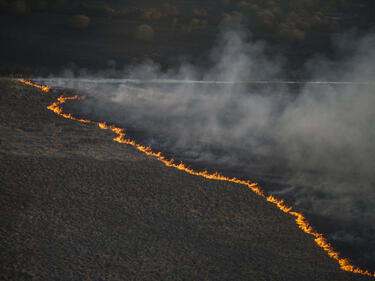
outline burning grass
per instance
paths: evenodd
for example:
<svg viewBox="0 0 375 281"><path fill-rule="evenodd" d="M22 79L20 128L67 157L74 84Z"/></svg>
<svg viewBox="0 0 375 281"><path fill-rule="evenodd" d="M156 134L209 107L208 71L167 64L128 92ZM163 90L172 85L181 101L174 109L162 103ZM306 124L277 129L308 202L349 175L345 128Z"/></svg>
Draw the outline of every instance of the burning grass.
<svg viewBox="0 0 375 281"><path fill-rule="evenodd" d="M317 245L327 252L330 257L338 262L342 270L358 274L375 277L375 274L352 265L348 259L340 257L339 253L333 249L324 236L313 229L302 213L296 211L290 206L286 205L284 201L271 195L267 196L257 184L249 181L240 180L236 178L229 178L217 173L210 173L206 171L196 171L182 163L177 163L172 159L167 159L159 152L154 152L151 148L137 144L134 140L127 138L124 129L109 125L105 123L83 119L79 119L68 113L63 113L62 105L69 100L75 100L80 99L83 97L75 96L70 96L68 97L60 96L57 101L47 107L48 109L65 118L71 119L76 121L98 125L102 130L109 130L113 132L117 135L113 140L118 143L130 145L149 156L154 157L169 167L172 167L185 172L189 174L199 176L207 179L230 182L246 186L258 195L274 205L283 212L294 216L298 227L306 233L313 236ZM20 82L29 85L39 88L44 92L48 92L51 87L40 85L21 79Z"/></svg>
<svg viewBox="0 0 375 281"><path fill-rule="evenodd" d="M371 277L344 272L337 265L310 237L296 227L293 217L280 211L244 186L226 181L212 180L167 167L154 157L149 157L131 146L112 141L113 134L112 130L98 130L97 125L73 121L56 115L46 107L57 101L58 93L52 88L48 94L40 94L40 89L26 86L8 79L0 79L0 219L0 235L2 254L0 258L0 280L57 280L61 279L92 280L268 280L371 280Z"/></svg>

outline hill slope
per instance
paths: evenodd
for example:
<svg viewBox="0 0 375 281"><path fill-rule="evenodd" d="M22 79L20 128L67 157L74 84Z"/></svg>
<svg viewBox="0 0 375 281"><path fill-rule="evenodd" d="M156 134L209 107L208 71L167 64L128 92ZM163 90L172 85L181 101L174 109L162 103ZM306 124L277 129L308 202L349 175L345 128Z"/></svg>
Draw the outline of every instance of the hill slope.
<svg viewBox="0 0 375 281"><path fill-rule="evenodd" d="M245 188L235 184L204 179L167 167L128 146L112 142L111 133L100 130L96 127L61 118L45 108L57 97L57 93L45 94L11 80L0 79L0 198L1 280L245 280L372 280L365 277L341 271L336 263L307 235L299 230L293 219Z"/></svg>

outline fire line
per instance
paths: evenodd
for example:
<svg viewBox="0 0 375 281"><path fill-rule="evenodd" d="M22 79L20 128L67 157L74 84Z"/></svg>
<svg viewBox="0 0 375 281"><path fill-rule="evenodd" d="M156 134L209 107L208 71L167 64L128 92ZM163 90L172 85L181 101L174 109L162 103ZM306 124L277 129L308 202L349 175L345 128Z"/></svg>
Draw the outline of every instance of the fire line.
<svg viewBox="0 0 375 281"><path fill-rule="evenodd" d="M203 177L209 179L231 182L247 186L248 188L267 201L273 204L282 211L295 217L295 220L298 227L306 233L313 236L315 243L325 251L330 257L338 262L341 269L345 271L368 276L375 277L375 274L351 264L347 258L342 258L338 252L334 249L323 235L315 230L307 220L303 214L297 211L294 211L292 207L287 205L282 199L279 199L271 195L266 195L257 183L246 180L242 180L235 178L229 178L217 172L213 173L209 173L208 171L196 171L181 162L178 164L172 159L168 159L159 152L155 152L149 147L138 144L133 140L127 137L123 128L119 128L112 125L108 125L104 122L97 122L85 119L80 119L73 116L72 114L63 112L62 105L63 104L70 100L75 100L84 99L84 97L76 95L66 97L62 95L56 101L47 107L47 109L52 111L62 117L80 122L97 125L101 129L106 130L110 130L117 135L113 140L118 143L130 145L149 156L154 157L169 167L172 167L190 174ZM50 86L36 84L30 81L19 79L18 81L27 85L36 87L47 93L51 90Z"/></svg>

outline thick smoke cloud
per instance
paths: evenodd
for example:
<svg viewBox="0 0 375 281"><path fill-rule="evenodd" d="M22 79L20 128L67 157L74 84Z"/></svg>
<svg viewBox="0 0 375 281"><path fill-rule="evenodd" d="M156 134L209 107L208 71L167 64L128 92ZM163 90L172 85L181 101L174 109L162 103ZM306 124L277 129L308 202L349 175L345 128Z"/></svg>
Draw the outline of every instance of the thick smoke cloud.
<svg viewBox="0 0 375 281"><path fill-rule="evenodd" d="M318 222L333 240L350 244L354 247L359 247L358 260L369 266L374 259L375 245L375 187L375 125L375 87L372 83L375 76L375 35L358 38L354 33L334 37L337 53L336 61L318 55L307 62L305 69L310 81L335 81L372 82L366 84L310 84L188 83L187 80L216 81L241 81L278 80L287 76L281 55L265 56L267 46L261 42L253 42L240 31L226 30L219 39L210 57L212 65L208 70L202 71L188 64L166 71L150 66L133 66L126 69L126 78L145 80L149 82L131 81L122 85L109 84L91 84L80 82L63 83L62 85L83 91L90 97L81 104L73 105L71 109L85 116L118 124L128 129L142 142L188 163L216 169L262 183L265 190L290 200L294 205L315 217L335 220L335 227L325 228L325 223ZM109 73L100 73L89 78L102 78ZM186 83L173 83L173 80L185 80Z"/></svg>

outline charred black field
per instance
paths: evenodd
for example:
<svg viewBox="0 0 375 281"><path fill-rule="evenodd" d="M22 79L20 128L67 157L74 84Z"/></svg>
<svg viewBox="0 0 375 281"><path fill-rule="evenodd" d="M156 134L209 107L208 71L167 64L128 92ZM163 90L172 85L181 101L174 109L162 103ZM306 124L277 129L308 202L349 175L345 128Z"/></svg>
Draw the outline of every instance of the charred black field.
<svg viewBox="0 0 375 281"><path fill-rule="evenodd" d="M336 263L307 235L298 229L292 217L288 216L247 189L235 184L208 180L169 168L126 145L117 144L112 141L113 135L94 126L80 123L57 116L45 108L57 98L57 93L45 94L38 90L8 79L1 79L1 239L2 243L1 278L7 280L218 280L365 280L370 278L341 271Z"/></svg>

